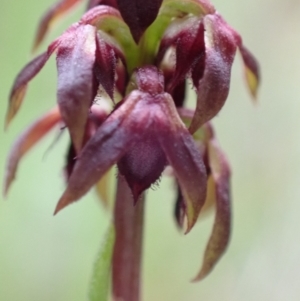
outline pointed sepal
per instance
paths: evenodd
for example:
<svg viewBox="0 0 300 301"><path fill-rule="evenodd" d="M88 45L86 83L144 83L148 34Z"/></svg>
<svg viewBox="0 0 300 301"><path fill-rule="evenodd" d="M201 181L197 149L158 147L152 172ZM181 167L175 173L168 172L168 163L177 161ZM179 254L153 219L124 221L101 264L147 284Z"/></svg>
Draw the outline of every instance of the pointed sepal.
<svg viewBox="0 0 300 301"><path fill-rule="evenodd" d="M20 135L13 145L9 153L7 161L6 171L4 181L4 195L7 194L10 186L15 177L19 163L23 156L34 146L55 126L61 121L61 117L58 108L54 108L36 121Z"/></svg>
<svg viewBox="0 0 300 301"><path fill-rule="evenodd" d="M229 92L231 69L236 50L236 43L233 31L223 19L218 13L211 15L204 16L205 38L205 45L206 49L203 76L199 80L199 75L197 69L199 66L195 65L196 73L192 73L194 84L197 89L197 104L195 114L190 127L190 132L194 133L199 127L212 118L218 113L224 104ZM200 60L200 68L204 63Z"/></svg>
<svg viewBox="0 0 300 301"><path fill-rule="evenodd" d="M242 45L238 47L241 54L244 66L244 70L246 82L250 92L253 98L256 99L257 97L257 93L260 81L260 74L259 65L256 59L251 53L245 46Z"/></svg>
<svg viewBox="0 0 300 301"><path fill-rule="evenodd" d="M216 209L215 219L213 229L208 243L205 252L202 266L200 271L193 281L197 281L201 280L208 275L225 251L229 242L231 227L231 207L230 184L230 168L226 158L219 146L215 138L213 138L208 145L208 155L212 178L214 186Z"/></svg>
<svg viewBox="0 0 300 301"><path fill-rule="evenodd" d="M68 205L79 199L90 190L91 187L96 184L109 169L113 165L118 162L130 147L134 143L144 134L137 129L138 123L133 119L128 118L128 116L139 116L140 109L138 105L141 95L137 92L132 92L127 99L123 101L98 129L91 139L86 144L82 150L73 170L69 180L68 185L66 190L60 199L55 210L55 214Z"/></svg>
<svg viewBox="0 0 300 301"><path fill-rule="evenodd" d="M186 234L190 231L194 225L204 204L206 197L206 182L207 180L206 171L201 154L191 135L181 120L178 114L173 101L171 97L166 99L167 100L163 108L164 114L170 118L165 121L169 124L163 124L160 128L160 132L159 139L168 161L172 167L179 184L184 199L187 219L187 225Z"/></svg>
<svg viewBox="0 0 300 301"><path fill-rule="evenodd" d="M28 63L20 72L16 78L10 93L8 110L7 111L5 121L5 128L7 128L9 124L19 110L24 99L28 84L39 72L43 67L48 60L51 55L59 45L59 41L55 41L49 46L47 51L41 54Z"/></svg>
<svg viewBox="0 0 300 301"><path fill-rule="evenodd" d="M81 25L83 26L72 27L65 33L57 54L58 85L57 88L57 99L63 120L68 128L73 143L77 154L82 147L83 140L88 114L97 90L94 85L94 77L93 70L95 61L96 45L96 28L90 25Z"/></svg>

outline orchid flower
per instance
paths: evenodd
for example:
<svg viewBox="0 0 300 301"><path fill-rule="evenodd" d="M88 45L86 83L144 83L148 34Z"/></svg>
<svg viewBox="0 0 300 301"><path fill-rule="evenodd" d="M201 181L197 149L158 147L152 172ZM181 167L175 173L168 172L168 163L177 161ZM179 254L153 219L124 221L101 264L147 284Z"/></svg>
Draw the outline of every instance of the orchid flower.
<svg viewBox="0 0 300 301"><path fill-rule="evenodd" d="M115 164L118 170L118 181L114 213L115 238L112 257L112 292L115 300L140 301L140 272L145 191L158 183L163 172L168 166L174 179L178 193L174 211L177 224L188 234L198 220L200 212L211 203L216 207L215 222L204 256L202 267L194 280L199 280L208 275L228 246L231 224L230 187L230 167L225 155L219 145L210 120L218 114L226 101L229 91L231 70L236 51L239 50L243 62L246 82L252 96L256 97L259 80L259 68L256 60L243 44L241 37L223 18L208 0L90 0L87 5L87 11L78 22L73 24L44 51L25 66L16 78L11 91L5 126L7 127L21 107L28 84L41 70L52 54L56 53L57 71L57 107L40 118L22 133L13 146L8 159L4 188L6 194L16 174L19 161L27 151L52 129L64 125L70 134L70 145L65 166L67 186L55 209L55 214L72 203L79 200L102 179ZM42 43L54 20L63 15L81 1L77 0L60 0L49 9L40 21L34 44L36 50ZM186 90L189 83L195 92L196 104L194 109L186 109ZM109 99L110 105L99 102L101 98Z"/></svg>

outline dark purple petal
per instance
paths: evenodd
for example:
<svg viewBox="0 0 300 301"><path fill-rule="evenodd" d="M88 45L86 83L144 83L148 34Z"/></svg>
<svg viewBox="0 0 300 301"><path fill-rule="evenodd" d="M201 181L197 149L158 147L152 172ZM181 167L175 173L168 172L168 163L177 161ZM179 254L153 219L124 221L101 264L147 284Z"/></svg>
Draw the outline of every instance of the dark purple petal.
<svg viewBox="0 0 300 301"><path fill-rule="evenodd" d="M5 123L5 127L7 127L18 111L23 101L26 92L27 86L30 80L37 75L37 74L43 67L53 52L59 45L59 40L55 41L49 46L47 51L41 54L35 58L24 67L20 72L16 78L13 85L12 89L10 93L9 101L9 105L6 116Z"/></svg>
<svg viewBox="0 0 300 301"><path fill-rule="evenodd" d="M94 77L93 72L95 60L96 44L95 39L96 35L96 31L95 27L88 25L83 25L77 27L66 34L64 39L61 44L57 56L58 81L57 94L57 98L62 117L69 130L72 141L78 154L82 146L85 129L90 107L95 96L96 92L94 85Z"/></svg>
<svg viewBox="0 0 300 301"><path fill-rule="evenodd" d="M139 140L131 147L128 150L118 163L120 173L125 176L128 184L132 191L135 203L141 194L141 193L153 184L157 182L166 165L166 158L163 150L160 145L158 138L159 134L158 130L155 125L157 120L156 116L161 110L159 103L164 101L165 96L163 92L164 86L163 77L156 67L149 66L147 67L137 69L134 77L141 96L141 100L137 107L139 107L138 115L129 116L138 123L137 131L141 131L143 134L142 139Z"/></svg>
<svg viewBox="0 0 300 301"><path fill-rule="evenodd" d="M192 137L180 119L177 112L171 97L166 97L161 110L166 114L159 119L160 123L156 125L159 132L159 139L168 161L173 168L177 179L179 183L185 203L187 219L187 228L186 233L189 232L197 220L198 216L206 198L206 170L199 150Z"/></svg>
<svg viewBox="0 0 300 301"><path fill-rule="evenodd" d="M58 108L54 108L54 109L47 113L43 116L37 120L28 128L23 132L15 142L12 148L11 148L7 162L6 172L4 180L4 195L6 195L11 184L15 177L17 170L19 162L26 153L38 142L56 125L61 121L60 114Z"/></svg>
<svg viewBox="0 0 300 301"><path fill-rule="evenodd" d="M213 230L208 243L206 249L201 270L195 278L194 281L199 281L209 274L217 262L224 253L230 240L231 220L230 187L230 169L225 156L221 150L216 140L212 139L209 143L208 148L210 166L215 189L216 213Z"/></svg>
<svg viewBox="0 0 300 301"><path fill-rule="evenodd" d="M189 18L184 21L179 20L174 22L168 29L162 41L161 46L160 54L157 55L161 57L163 53L172 46L176 48L176 66L175 71L171 78L171 81L167 85L167 92L171 92L174 88L176 86L187 77L188 73L197 62L205 55L204 34L204 26L200 18Z"/></svg>
<svg viewBox="0 0 300 301"><path fill-rule="evenodd" d="M162 2L162 0L117 0L118 6L122 16L125 21L129 27L133 37L137 44L143 34L145 30L149 27L156 18Z"/></svg>
<svg viewBox="0 0 300 301"><path fill-rule="evenodd" d="M208 15L204 17L206 51L205 60L205 68L203 76L197 84L194 79L194 83L197 88L197 105L194 117L190 127L190 132L194 133L198 128L217 114L224 104L229 92L231 68L236 50L236 43L234 34L229 26L225 22L220 15L216 14L212 15Z"/></svg>
<svg viewBox="0 0 300 301"><path fill-rule="evenodd" d="M81 2L83 0L60 0L54 4L48 10L41 19L38 25L38 30L36 34L35 40L34 43L33 50L34 52L44 39L49 30L50 27L54 21L63 15L69 10L74 7L77 3Z"/></svg>
<svg viewBox="0 0 300 301"><path fill-rule="evenodd" d="M132 192L135 204L144 190L148 189L151 185L156 183L160 177L167 163L165 155L157 139L157 133L152 131L151 126L145 129L145 133L139 141L130 148L117 164L120 172L125 178ZM144 118L149 118L149 114L144 114ZM151 108L145 106L145 109L151 110Z"/></svg>
<svg viewBox="0 0 300 301"><path fill-rule="evenodd" d="M183 79L187 76L188 71L196 64L199 59L205 55L204 34L204 26L202 22L198 21L193 23L187 31L182 33L180 37L177 41L176 54L176 65L175 78L174 83L177 84L175 80L179 81Z"/></svg>
<svg viewBox="0 0 300 301"><path fill-rule="evenodd" d="M113 99L115 80L116 66L117 60L116 55L112 47L106 43L103 39L97 35L96 42L96 56L95 73L98 81L102 86L111 99Z"/></svg>
<svg viewBox="0 0 300 301"><path fill-rule="evenodd" d="M92 186L97 183L112 165L116 163L137 140L143 135L143 131L139 131L139 121L135 119L139 115L140 109L139 102L142 95L138 92L132 92L128 97L106 120L98 129L94 136L90 139L82 150L74 168L66 190L57 205L55 212L56 213L71 203L77 200L87 193ZM128 118L133 115L135 118Z"/></svg>

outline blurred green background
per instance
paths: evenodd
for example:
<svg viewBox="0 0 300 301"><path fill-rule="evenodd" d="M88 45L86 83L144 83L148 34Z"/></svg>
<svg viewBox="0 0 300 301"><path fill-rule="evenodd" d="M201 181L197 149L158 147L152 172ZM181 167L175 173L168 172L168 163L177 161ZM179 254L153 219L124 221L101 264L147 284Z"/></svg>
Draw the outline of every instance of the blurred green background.
<svg viewBox="0 0 300 301"><path fill-rule="evenodd" d="M218 301L286 300L293 301L300 300L299 280L300 276L300 124L300 0L295 0L215 0L214 4L232 26L241 33L247 46L258 58L263 72L258 104L253 105L244 84L240 58L238 55L233 68L231 91L226 105L214 122L221 145L230 159L233 175L232 181L233 197L233 231L229 249L209 277L200 283L193 284L189 282L199 269L203 253L212 225L212 216L202 220L187 237L178 233L172 215L174 194L170 179L163 179L160 189L148 193L144 256L144 301L197 301L201 300ZM101 206L93 192L79 202L53 217L52 212L64 188L62 173L63 160L67 143L66 135L51 150L47 151L54 138L54 134L46 139L21 162L17 180L13 185L7 200L0 201L0 301L86 301L92 267L104 233L109 223L109 216ZM13 1L1 0L0 36L1 122L3 123L10 87L16 74L30 58L30 51L37 23L40 16L53 1ZM21 111L7 132L1 134L0 172L2 177L8 150L17 134L34 119L55 104L56 71L53 57L42 72L32 83ZM48 42L61 33L66 26L77 19L83 10L83 6L57 26L48 38Z"/></svg>

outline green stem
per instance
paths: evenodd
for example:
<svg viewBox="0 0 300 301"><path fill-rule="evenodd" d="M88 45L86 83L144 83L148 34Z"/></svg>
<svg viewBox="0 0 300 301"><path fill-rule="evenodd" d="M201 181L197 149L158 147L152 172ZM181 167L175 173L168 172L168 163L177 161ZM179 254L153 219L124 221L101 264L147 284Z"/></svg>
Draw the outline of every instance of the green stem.
<svg viewBox="0 0 300 301"><path fill-rule="evenodd" d="M114 214L115 234L115 241L113 257L112 279L113 299L115 301L119 300L126 301L140 301L141 269L142 250L144 215L144 198L142 198L134 207L132 194L124 178L119 175L118 178L118 182Z"/></svg>

